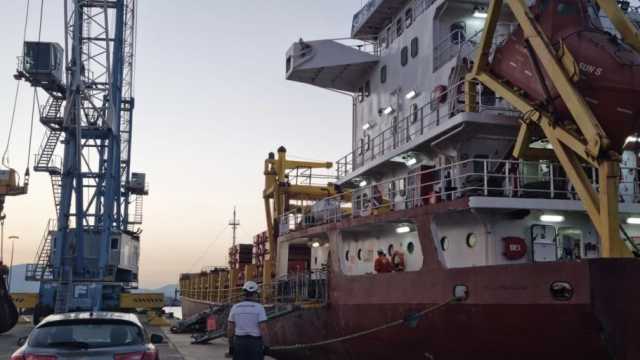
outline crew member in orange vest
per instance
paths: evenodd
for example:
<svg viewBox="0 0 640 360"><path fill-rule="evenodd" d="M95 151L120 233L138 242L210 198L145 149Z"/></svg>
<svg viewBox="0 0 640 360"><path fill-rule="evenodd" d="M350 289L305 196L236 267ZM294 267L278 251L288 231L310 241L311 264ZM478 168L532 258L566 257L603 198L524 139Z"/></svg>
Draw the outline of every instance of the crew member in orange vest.
<svg viewBox="0 0 640 360"><path fill-rule="evenodd" d="M387 257L382 249L379 249L377 252L378 256L375 261L374 265L374 269L376 273L388 273L393 271L393 267L388 257Z"/></svg>

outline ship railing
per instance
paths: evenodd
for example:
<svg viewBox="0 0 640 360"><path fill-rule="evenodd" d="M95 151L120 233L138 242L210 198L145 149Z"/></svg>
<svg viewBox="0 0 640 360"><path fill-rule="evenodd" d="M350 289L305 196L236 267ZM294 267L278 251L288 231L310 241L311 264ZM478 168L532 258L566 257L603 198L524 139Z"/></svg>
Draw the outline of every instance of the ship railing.
<svg viewBox="0 0 640 360"><path fill-rule="evenodd" d="M461 29L450 32L448 36L438 42L434 48L434 55L433 70L436 71L452 59L456 57L465 58L466 56L469 60L473 60L473 56L482 38L483 28L469 35L466 30ZM502 26L507 26L509 31L495 35L492 41L490 52L494 52L495 48L503 44L506 40L508 36L516 27L516 23L498 23Z"/></svg>
<svg viewBox="0 0 640 360"><path fill-rule="evenodd" d="M289 304L322 304L326 303L328 298L327 285L328 274L327 269L323 269L299 272L293 272L275 279L273 281L269 287L259 284L261 294L267 293L262 298L265 303L278 305ZM186 282L181 284L180 292L181 296L192 299L214 303L221 303L233 304L242 301L245 295L241 287L236 287L230 288L227 286L220 288L207 282L203 277L201 281L195 280L194 283Z"/></svg>
<svg viewBox="0 0 640 360"><path fill-rule="evenodd" d="M341 44L369 54L375 56L380 56L380 49L378 41L374 38L366 39L342 38L335 39L329 39Z"/></svg>
<svg viewBox="0 0 640 360"><path fill-rule="evenodd" d="M334 182L338 179L336 173L331 169L322 169L300 168L295 168L287 171L288 183L292 185L319 186L326 186L330 182Z"/></svg>
<svg viewBox="0 0 640 360"><path fill-rule="evenodd" d="M289 232L319 225L341 222L343 219L367 216L455 200L471 196L509 198L528 198L558 200L579 200L579 197L560 164L546 161L494 160L490 159L471 159L441 167L414 172L408 175L370 184L319 201L309 208L296 208L280 216L279 229L281 235ZM619 187L621 201L625 203L640 203L640 183L638 179L639 169L632 167L621 167L621 175ZM598 172L596 168L585 165L585 170L593 188L598 191Z"/></svg>
<svg viewBox="0 0 640 360"><path fill-rule="evenodd" d="M464 79L450 86L443 92L437 96L433 96L429 102L419 107L414 107L407 116L396 120L393 124L373 137L362 138L354 150L336 161L337 177L341 179L346 177L354 171L370 162L383 157L390 152L420 139L432 129L443 124L457 114L464 103L464 95L457 90L464 85ZM479 111L498 111L514 115L518 113L509 105L502 105L497 96L489 99L479 95Z"/></svg>
<svg viewBox="0 0 640 360"><path fill-rule="evenodd" d="M294 272L280 278L273 282L270 289L269 296L267 296L267 302L278 305L285 304L306 304L310 303L321 304L326 304L328 299L328 290L327 285L328 273L326 269L314 270L302 272ZM266 291L263 287L262 292Z"/></svg>

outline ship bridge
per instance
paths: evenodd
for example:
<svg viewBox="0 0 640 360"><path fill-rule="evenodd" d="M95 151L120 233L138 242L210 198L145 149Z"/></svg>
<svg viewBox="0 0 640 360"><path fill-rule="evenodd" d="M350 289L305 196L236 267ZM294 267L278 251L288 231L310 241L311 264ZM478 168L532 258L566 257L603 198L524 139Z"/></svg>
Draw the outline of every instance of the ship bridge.
<svg viewBox="0 0 640 360"><path fill-rule="evenodd" d="M367 38L379 34L389 22L389 18L398 13L409 1L407 0L370 0L363 8L354 15L352 26L352 38Z"/></svg>
<svg viewBox="0 0 640 360"><path fill-rule="evenodd" d="M377 43L351 39L322 40L306 42L302 39L292 45L287 52L286 61L286 79L301 82L325 88L353 93L361 86L364 80L379 61Z"/></svg>

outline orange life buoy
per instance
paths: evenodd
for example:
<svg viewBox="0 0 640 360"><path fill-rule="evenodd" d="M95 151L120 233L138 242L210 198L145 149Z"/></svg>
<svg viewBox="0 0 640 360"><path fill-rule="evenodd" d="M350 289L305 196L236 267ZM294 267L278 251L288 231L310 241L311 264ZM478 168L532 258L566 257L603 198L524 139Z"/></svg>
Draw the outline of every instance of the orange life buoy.
<svg viewBox="0 0 640 360"><path fill-rule="evenodd" d="M405 269L405 260L404 253L398 250L395 250L391 258L391 262L393 266L395 271L404 271Z"/></svg>

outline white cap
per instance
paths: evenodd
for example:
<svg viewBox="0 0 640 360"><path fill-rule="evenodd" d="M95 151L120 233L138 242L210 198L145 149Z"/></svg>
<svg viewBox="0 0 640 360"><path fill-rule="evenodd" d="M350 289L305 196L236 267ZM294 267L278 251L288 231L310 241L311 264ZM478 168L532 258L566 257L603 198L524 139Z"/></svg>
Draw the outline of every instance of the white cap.
<svg viewBox="0 0 640 360"><path fill-rule="evenodd" d="M248 281L246 282L245 282L242 288L245 291L253 293L254 292L258 292L259 288L258 289L258 284L253 281Z"/></svg>

